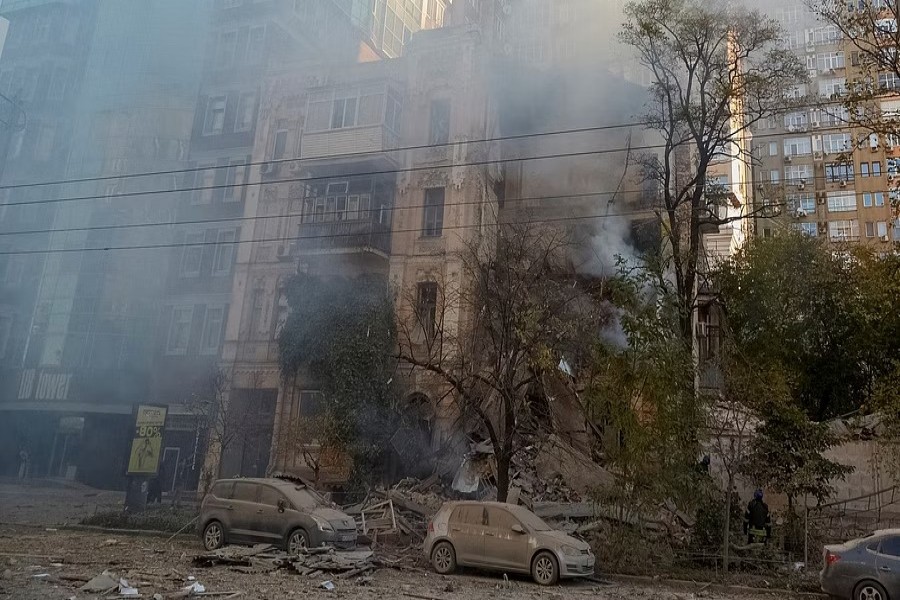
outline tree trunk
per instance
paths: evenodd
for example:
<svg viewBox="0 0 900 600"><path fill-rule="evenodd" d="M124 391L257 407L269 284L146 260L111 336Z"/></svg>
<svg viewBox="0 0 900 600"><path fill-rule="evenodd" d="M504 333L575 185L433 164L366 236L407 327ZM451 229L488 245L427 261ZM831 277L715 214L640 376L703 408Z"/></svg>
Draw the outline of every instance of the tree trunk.
<svg viewBox="0 0 900 600"><path fill-rule="evenodd" d="M502 453L496 456L497 468L497 502L506 502L509 491L509 473L511 462L511 457L506 453Z"/></svg>
<svg viewBox="0 0 900 600"><path fill-rule="evenodd" d="M731 516L730 512L732 496L733 480L733 476L729 475L728 480L725 498L725 512L723 538L723 572L727 574L729 567L730 539L730 522Z"/></svg>

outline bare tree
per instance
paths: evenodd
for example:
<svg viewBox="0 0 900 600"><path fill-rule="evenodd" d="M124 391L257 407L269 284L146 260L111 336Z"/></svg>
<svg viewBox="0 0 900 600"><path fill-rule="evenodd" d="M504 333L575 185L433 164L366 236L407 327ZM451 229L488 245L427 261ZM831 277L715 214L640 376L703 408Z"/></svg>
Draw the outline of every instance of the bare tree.
<svg viewBox="0 0 900 600"><path fill-rule="evenodd" d="M574 277L566 275L568 238L562 231L530 224L511 224L468 246L450 261L461 266L458 274L442 272L405 294L405 301L398 307L399 359L429 378L438 395L448 398L471 431L480 430L490 442L497 468L497 498L503 502L508 495L510 462L521 447L521 433L531 424L530 392L540 385L540 373L555 368L577 338L592 329L588 322L600 316L586 307Z"/></svg>
<svg viewBox="0 0 900 600"><path fill-rule="evenodd" d="M692 316L695 304L702 227L754 216L752 209L737 217L721 216L722 194L709 192L710 165L721 159L752 160L745 142L750 128L785 106L784 92L805 80L807 73L796 57L781 46L781 31L777 23L755 11L748 11L723 2L706 2L699 0L646 0L627 4L625 11L627 21L619 38L637 51L638 59L652 74L649 108L643 120L662 137L661 153L643 158L649 176L659 184L663 202L662 211L677 295L681 305L680 331L687 344L693 339Z"/></svg>

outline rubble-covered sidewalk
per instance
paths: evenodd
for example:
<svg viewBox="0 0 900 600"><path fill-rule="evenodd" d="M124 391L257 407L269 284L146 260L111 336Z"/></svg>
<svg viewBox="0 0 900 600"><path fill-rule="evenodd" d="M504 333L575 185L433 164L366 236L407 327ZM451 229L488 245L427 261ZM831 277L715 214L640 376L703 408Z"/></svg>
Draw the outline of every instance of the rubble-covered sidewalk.
<svg viewBox="0 0 900 600"><path fill-rule="evenodd" d="M631 584L583 582L566 582L555 588L543 589L524 578L509 579L469 572L448 577L438 576L429 570L413 555L371 555L366 552L314 554L283 565L276 564L285 555L266 547L226 549L225 555L233 554L234 563L196 564L197 557L205 555L198 541L180 536L168 544L162 537L114 535L21 526L0 526L0 600L56 600L130 597L119 594L123 581L142 598L238 598L252 600L279 600L289 598L395 599L442 600L471 600L536 598L599 598L611 600L640 599L673 600L691 597L691 592ZM719 600L732 597L708 592L698 583L696 597ZM81 590L94 579L98 587L109 586L105 591L95 592ZM309 568L318 565L320 573L301 574L297 567ZM379 567L355 574L351 572L371 562ZM755 600L771 596L740 594L733 597Z"/></svg>

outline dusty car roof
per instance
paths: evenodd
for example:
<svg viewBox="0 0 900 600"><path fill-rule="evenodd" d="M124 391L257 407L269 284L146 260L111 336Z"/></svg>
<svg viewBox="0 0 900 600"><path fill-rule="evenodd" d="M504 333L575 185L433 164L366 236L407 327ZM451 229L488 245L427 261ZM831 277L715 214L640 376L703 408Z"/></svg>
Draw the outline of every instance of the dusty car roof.
<svg viewBox="0 0 900 600"><path fill-rule="evenodd" d="M508 510L524 512L531 514L535 514L526 507L521 505L516 505L503 502L491 501L483 501L464 500L460 501L450 501L443 504L448 506L469 505L491 506Z"/></svg>

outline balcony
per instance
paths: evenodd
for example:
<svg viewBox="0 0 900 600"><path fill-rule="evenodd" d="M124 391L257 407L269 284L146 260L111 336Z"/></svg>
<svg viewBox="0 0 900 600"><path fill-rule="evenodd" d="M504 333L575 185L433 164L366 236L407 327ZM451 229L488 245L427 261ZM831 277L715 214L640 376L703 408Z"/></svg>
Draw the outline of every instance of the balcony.
<svg viewBox="0 0 900 600"><path fill-rule="evenodd" d="M337 158L343 155L355 155L377 154L397 148L399 136L383 124L337 129L306 133L302 136L300 158L304 160L309 160Z"/></svg>
<svg viewBox="0 0 900 600"><path fill-rule="evenodd" d="M368 252L387 256L390 252L390 226L373 221L361 220L357 221L334 221L300 224L298 239L292 246L291 256L315 254L359 252Z"/></svg>

